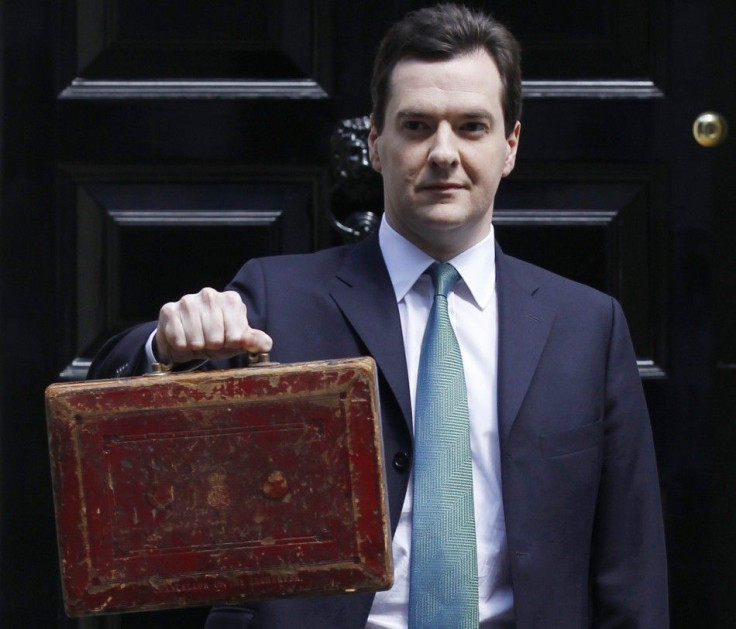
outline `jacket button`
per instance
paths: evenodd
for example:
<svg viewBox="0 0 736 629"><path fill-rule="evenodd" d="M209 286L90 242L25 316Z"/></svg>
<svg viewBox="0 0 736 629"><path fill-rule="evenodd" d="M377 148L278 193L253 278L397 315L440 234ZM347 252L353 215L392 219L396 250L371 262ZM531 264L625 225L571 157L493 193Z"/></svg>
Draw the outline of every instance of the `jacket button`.
<svg viewBox="0 0 736 629"><path fill-rule="evenodd" d="M393 462L393 466L398 472L403 473L409 468L410 460L409 455L404 452L400 452L395 455Z"/></svg>

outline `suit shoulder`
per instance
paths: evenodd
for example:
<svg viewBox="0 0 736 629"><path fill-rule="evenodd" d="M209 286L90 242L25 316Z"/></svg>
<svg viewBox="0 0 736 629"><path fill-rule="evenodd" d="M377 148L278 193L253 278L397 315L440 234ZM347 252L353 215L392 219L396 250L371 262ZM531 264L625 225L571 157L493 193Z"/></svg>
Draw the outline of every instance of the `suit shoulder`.
<svg viewBox="0 0 736 629"><path fill-rule="evenodd" d="M597 289L568 278L526 261L504 254L504 261L513 276L519 281L523 283L537 296L562 304L580 304L590 307L602 307L610 311L612 302L617 303L613 297Z"/></svg>
<svg viewBox="0 0 736 629"><path fill-rule="evenodd" d="M280 275L284 274L297 275L301 277L315 275L319 276L328 272L333 271L343 263L353 249L355 245L342 245L309 253L293 254L283 254L250 259L242 268L259 267L267 275Z"/></svg>
<svg viewBox="0 0 736 629"><path fill-rule="evenodd" d="M295 254L284 254L271 256L260 259L263 264L268 266L296 268L311 267L317 268L328 267L333 267L342 263L356 246L352 244L335 246L309 253Z"/></svg>

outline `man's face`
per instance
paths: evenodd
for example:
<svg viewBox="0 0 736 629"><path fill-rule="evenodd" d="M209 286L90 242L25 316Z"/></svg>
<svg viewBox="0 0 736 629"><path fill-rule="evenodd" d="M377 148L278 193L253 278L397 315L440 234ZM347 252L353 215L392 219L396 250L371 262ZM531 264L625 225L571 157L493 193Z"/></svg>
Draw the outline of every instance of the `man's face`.
<svg viewBox="0 0 736 629"><path fill-rule="evenodd" d="M507 176L514 167L520 128L518 121L509 136L505 135L501 100L502 84L496 64L484 50L442 61L401 60L392 71L383 131L379 134L374 125L371 129L369 139L371 163L383 176L385 212L389 224L411 242L436 259L447 260L477 243L489 233L495 195L501 178Z"/></svg>

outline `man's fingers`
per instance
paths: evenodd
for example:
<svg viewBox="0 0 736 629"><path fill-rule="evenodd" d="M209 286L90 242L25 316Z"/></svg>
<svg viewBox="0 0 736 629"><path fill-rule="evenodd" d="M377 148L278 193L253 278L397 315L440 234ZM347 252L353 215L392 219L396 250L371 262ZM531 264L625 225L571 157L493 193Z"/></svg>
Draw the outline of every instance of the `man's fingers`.
<svg viewBox="0 0 736 629"><path fill-rule="evenodd" d="M193 329L201 330L201 349L207 354L222 349L225 343L226 332L224 322L225 318L224 309L238 306L222 300L222 294L210 288L205 288L197 295L197 299L190 304L192 311L190 315L193 319L198 318L198 324L194 322ZM192 344L192 349L197 348L196 342Z"/></svg>
<svg viewBox="0 0 736 629"><path fill-rule="evenodd" d="M165 362L185 362L191 359L190 355L192 346L190 342L191 330L187 330L181 315L181 306L180 302L164 304L160 311L159 320L155 340L158 357Z"/></svg>
<svg viewBox="0 0 736 629"><path fill-rule="evenodd" d="M271 337L264 332L253 328L250 328L248 341L242 346L248 351L256 353L267 353L271 351L273 344Z"/></svg>
<svg viewBox="0 0 736 629"><path fill-rule="evenodd" d="M198 293L184 296L179 301L166 304L161 308L156 338L156 345L160 359L175 362L184 362L199 358L227 358L246 351L262 353L270 351L273 343L270 337L262 331L251 328L247 318L247 310L239 294L233 291L219 292L208 287Z"/></svg>
<svg viewBox="0 0 736 629"><path fill-rule="evenodd" d="M222 294L223 299L229 301L229 307L223 309L225 338L223 347L235 350L261 353L270 351L273 344L271 338L265 333L250 326L247 317L247 309L237 293L230 291Z"/></svg>

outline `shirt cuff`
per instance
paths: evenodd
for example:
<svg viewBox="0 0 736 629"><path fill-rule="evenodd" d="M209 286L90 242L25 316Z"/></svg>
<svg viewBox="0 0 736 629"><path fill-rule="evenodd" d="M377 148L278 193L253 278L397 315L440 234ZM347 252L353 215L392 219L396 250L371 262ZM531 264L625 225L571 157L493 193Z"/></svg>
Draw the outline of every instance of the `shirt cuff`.
<svg viewBox="0 0 736 629"><path fill-rule="evenodd" d="M145 345L146 361L146 373L151 373L153 370L153 364L160 362L155 356L153 347L154 339L157 331L155 328L148 338ZM172 366L172 371L179 372L183 372L192 371L197 369L204 365L207 361L206 359L196 359L185 363L177 363Z"/></svg>

